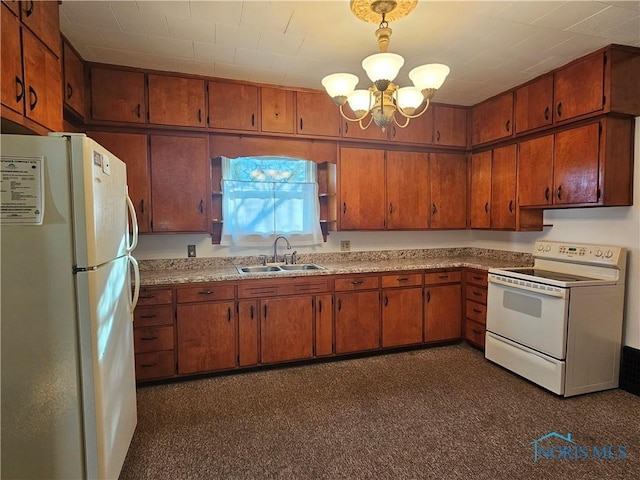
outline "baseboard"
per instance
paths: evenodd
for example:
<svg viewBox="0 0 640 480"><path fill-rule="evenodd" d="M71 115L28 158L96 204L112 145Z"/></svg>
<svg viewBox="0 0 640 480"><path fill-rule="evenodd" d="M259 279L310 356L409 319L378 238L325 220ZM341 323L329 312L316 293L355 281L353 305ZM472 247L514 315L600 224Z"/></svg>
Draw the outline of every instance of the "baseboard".
<svg viewBox="0 0 640 480"><path fill-rule="evenodd" d="M623 348L620 375L620 388L636 395L640 396L640 350L629 346L624 346Z"/></svg>

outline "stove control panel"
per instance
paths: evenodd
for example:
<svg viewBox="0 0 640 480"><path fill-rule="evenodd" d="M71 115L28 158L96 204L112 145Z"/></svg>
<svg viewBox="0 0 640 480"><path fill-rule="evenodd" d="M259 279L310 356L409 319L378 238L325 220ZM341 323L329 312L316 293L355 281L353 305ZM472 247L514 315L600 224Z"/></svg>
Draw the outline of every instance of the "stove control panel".
<svg viewBox="0 0 640 480"><path fill-rule="evenodd" d="M617 266L620 261L624 248L615 246L553 242L549 241L537 241L534 246L533 256L539 258L569 261L581 263Z"/></svg>

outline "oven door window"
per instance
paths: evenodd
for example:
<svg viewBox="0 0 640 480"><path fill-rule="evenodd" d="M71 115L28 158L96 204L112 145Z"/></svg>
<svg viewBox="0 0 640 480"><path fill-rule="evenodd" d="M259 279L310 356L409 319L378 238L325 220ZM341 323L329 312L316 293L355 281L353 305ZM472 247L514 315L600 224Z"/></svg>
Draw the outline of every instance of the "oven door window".
<svg viewBox="0 0 640 480"><path fill-rule="evenodd" d="M487 306L487 329L499 335L561 360L566 357L566 346L569 300L569 294L564 298L494 283L489 283Z"/></svg>

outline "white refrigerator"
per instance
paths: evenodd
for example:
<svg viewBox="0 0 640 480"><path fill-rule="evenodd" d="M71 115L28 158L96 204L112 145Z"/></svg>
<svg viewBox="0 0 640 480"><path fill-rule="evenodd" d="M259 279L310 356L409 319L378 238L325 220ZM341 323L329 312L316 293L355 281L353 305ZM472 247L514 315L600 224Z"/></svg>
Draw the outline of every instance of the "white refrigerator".
<svg viewBox="0 0 640 480"><path fill-rule="evenodd" d="M126 165L105 149L83 134L54 133L47 136L1 135L0 151L2 163L1 242L1 478L49 479L118 478L137 423L132 317L139 288L137 264L131 253L137 243L137 228L134 210L127 194Z"/></svg>

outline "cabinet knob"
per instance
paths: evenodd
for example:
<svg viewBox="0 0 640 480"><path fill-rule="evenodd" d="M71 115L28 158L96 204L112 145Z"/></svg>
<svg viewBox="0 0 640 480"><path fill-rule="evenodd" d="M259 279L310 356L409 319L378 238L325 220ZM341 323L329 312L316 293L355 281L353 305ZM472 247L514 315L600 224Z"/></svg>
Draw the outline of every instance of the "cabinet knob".
<svg viewBox="0 0 640 480"><path fill-rule="evenodd" d="M440 131L438 130L436 130L436 141L439 142L440 142Z"/></svg>
<svg viewBox="0 0 640 480"><path fill-rule="evenodd" d="M346 214L347 209L346 202L343 202L343 214Z"/></svg>
<svg viewBox="0 0 640 480"><path fill-rule="evenodd" d="M17 76L15 77L16 83L16 88L17 86L16 93L16 102L20 102L23 100L24 96L24 84L21 78Z"/></svg>
<svg viewBox="0 0 640 480"><path fill-rule="evenodd" d="M30 102L29 106L30 110L34 110L37 105L38 101L38 99L37 92L32 88L34 87L29 86Z"/></svg>
<svg viewBox="0 0 640 480"><path fill-rule="evenodd" d="M510 199L508 208L510 213L513 213L513 205L514 201Z"/></svg>
<svg viewBox="0 0 640 480"><path fill-rule="evenodd" d="M67 99L69 99L72 97L73 91L72 85L68 82L67 81L66 87Z"/></svg>
<svg viewBox="0 0 640 480"><path fill-rule="evenodd" d="M487 214L489 211L489 204L490 203L486 202L484 208L484 210Z"/></svg>
<svg viewBox="0 0 640 480"><path fill-rule="evenodd" d="M546 187L545 192L545 199L548 203L549 199L550 191L549 187Z"/></svg>
<svg viewBox="0 0 640 480"><path fill-rule="evenodd" d="M557 105L556 111L559 118L560 117L562 116L562 102L559 102Z"/></svg>
<svg viewBox="0 0 640 480"><path fill-rule="evenodd" d="M546 121L549 121L550 117L550 110L549 106L547 106L544 111L544 117Z"/></svg>
<svg viewBox="0 0 640 480"><path fill-rule="evenodd" d="M435 203L432 203L432 215L435 215L437 212L437 208Z"/></svg>
<svg viewBox="0 0 640 480"><path fill-rule="evenodd" d="M27 2L28 7L26 8L25 9L25 13L27 17L31 16L33 12L34 8L34 2L31 0Z"/></svg>
<svg viewBox="0 0 640 480"><path fill-rule="evenodd" d="M510 120L507 120L505 124L505 128L508 133L510 130Z"/></svg>
<svg viewBox="0 0 640 480"><path fill-rule="evenodd" d="M561 199L562 191L562 185L561 185L557 188L556 195L558 199Z"/></svg>
<svg viewBox="0 0 640 480"><path fill-rule="evenodd" d="M204 204L203 200L200 200L199 207L199 209L200 213L204 213Z"/></svg>

